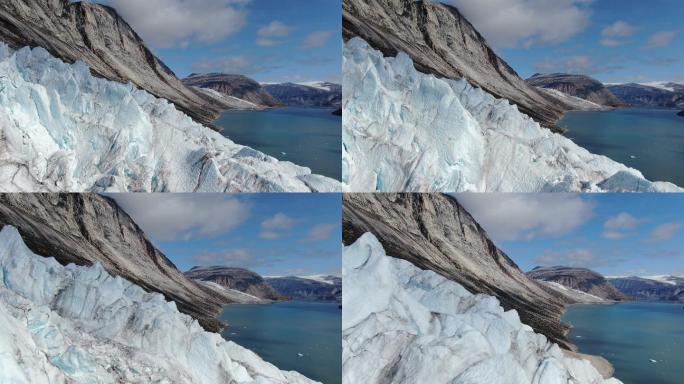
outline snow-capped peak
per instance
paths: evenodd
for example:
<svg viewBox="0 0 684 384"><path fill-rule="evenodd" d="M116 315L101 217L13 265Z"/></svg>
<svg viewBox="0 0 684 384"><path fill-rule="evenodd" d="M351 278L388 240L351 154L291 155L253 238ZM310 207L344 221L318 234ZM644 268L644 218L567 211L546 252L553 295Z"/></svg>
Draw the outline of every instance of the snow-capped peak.
<svg viewBox="0 0 684 384"><path fill-rule="evenodd" d="M308 82L301 82L297 83L297 84L322 90L328 91L332 91L331 90L329 83L324 81L310 81Z"/></svg>

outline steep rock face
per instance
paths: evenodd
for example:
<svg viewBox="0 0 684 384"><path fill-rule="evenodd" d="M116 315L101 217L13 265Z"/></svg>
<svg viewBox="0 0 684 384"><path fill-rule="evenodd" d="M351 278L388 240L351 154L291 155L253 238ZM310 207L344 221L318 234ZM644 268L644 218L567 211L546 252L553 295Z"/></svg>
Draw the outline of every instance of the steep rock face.
<svg viewBox="0 0 684 384"><path fill-rule="evenodd" d="M342 299L342 281L339 277L328 282L301 277L289 276L287 277L269 277L265 279L272 287L282 295L286 296L294 300L324 302L340 302Z"/></svg>
<svg viewBox="0 0 684 384"><path fill-rule="evenodd" d="M208 74L192 74L188 77L183 79L183 83L189 86L212 89L222 94L235 97L262 106L271 107L279 104L259 83L243 75L239 75L216 73Z"/></svg>
<svg viewBox="0 0 684 384"><path fill-rule="evenodd" d="M573 357L523 323L515 310L504 310L495 297L481 294L474 295L455 282L447 279L430 270L423 270L406 261L387 256L380 243L372 234L366 233L343 251L343 276L345 283L342 330L343 334L343 383L381 383L486 384L533 384L566 383L584 384L621 383L613 378L605 380L589 361Z"/></svg>
<svg viewBox="0 0 684 384"><path fill-rule="evenodd" d="M533 279L558 283L566 287L581 291L607 300L620 301L628 299L628 297L619 291L613 286L601 275L595 272L585 268L556 266L554 267L537 267L531 271L527 272L527 276Z"/></svg>
<svg viewBox="0 0 684 384"><path fill-rule="evenodd" d="M28 249L14 227L4 226L0 234L0 313L0 381L4 383L29 384L58 383L129 383L134 384L155 383L204 384L227 383L262 383L275 384L314 383L298 373L281 371L252 352L213 333L205 332L192 317L179 313L174 303L165 301L162 295L150 293L120 277L110 276L99 263L89 267L72 265L62 266L55 259L36 255Z"/></svg>
<svg viewBox="0 0 684 384"><path fill-rule="evenodd" d="M553 128L564 112L573 108L551 95L541 94L537 89L526 84L508 64L499 58L473 26L453 7L439 2L407 0L344 0L343 5L343 35L346 40L359 36L386 56L394 56L403 51L411 57L418 71L451 79L464 78L476 87L480 87L498 98L505 98L517 105L520 110L544 126Z"/></svg>
<svg viewBox="0 0 684 384"><path fill-rule="evenodd" d="M570 95L602 105L612 107L618 107L626 105L600 82L588 76L556 73L557 74L537 74L526 80L527 84L537 87L557 90Z"/></svg>
<svg viewBox="0 0 684 384"><path fill-rule="evenodd" d="M0 199L0 226L11 225L18 229L27 245L34 253L53 257L61 264L91 265L98 262L112 275L120 276L149 291L161 293L168 299L175 302L179 310L196 318L208 329L218 331L222 326L214 317L229 299L213 293L185 276L149 240L143 232L123 210L112 199L94 194L1 194Z"/></svg>
<svg viewBox="0 0 684 384"><path fill-rule="evenodd" d="M196 280L207 281L213 282L230 289L234 289L263 299L272 300L282 300L286 297L277 292L274 288L267 283L262 276L252 271L242 268L214 266L212 267L193 267L191 270L184 273L186 277Z"/></svg>
<svg viewBox="0 0 684 384"><path fill-rule="evenodd" d="M630 106L636 107L659 108L684 108L684 86L672 83L654 85L631 83L626 84L616 84L606 85L609 90L624 103Z"/></svg>
<svg viewBox="0 0 684 384"><path fill-rule="evenodd" d="M117 13L113 8L87 2L72 2L68 0L7 0L0 2L0 39L16 49L26 46L45 48L54 56L71 63L77 60L85 62L96 76L119 82L130 82L156 96L169 100L181 110L203 124L210 124L217 115L219 111L230 107L205 94L199 94L183 84L168 67L155 56L135 32Z"/></svg>
<svg viewBox="0 0 684 384"><path fill-rule="evenodd" d="M341 106L342 102L342 85L326 82L317 82L309 84L284 83L280 84L265 84L264 89L282 104L287 106L308 107L317 107L336 108Z"/></svg>
<svg viewBox="0 0 684 384"><path fill-rule="evenodd" d="M680 302L684 302L684 278L673 277L667 280L638 277L622 277L618 278L609 278L608 282L624 294L637 300L661 301Z"/></svg>
<svg viewBox="0 0 684 384"><path fill-rule="evenodd" d="M496 297L506 310L515 309L523 322L558 343L569 348L564 336L568 328L559 321L565 302L542 284L527 277L507 255L497 248L477 222L453 197L437 194L344 194L343 199L343 243L350 245L366 232L372 233L380 242L388 254L408 261L420 268L431 270L459 284L472 293L482 293Z"/></svg>

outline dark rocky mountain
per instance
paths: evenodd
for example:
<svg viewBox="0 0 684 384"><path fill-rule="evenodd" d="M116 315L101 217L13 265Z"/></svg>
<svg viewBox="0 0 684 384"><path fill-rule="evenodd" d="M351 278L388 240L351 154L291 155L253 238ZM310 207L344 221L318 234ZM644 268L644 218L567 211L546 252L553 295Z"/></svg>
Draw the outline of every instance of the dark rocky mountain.
<svg viewBox="0 0 684 384"><path fill-rule="evenodd" d="M45 48L54 56L71 63L79 59L87 64L94 75L118 82L130 82L154 95L168 100L200 123L210 124L221 110L232 108L209 95L197 93L182 83L171 70L148 49L144 42L129 25L117 13L113 8L88 2L72 2L68 0L2 0L0 4L0 39L15 49L27 46Z"/></svg>
<svg viewBox="0 0 684 384"><path fill-rule="evenodd" d="M242 75L214 73L208 74L192 74L183 80L184 84L189 86L212 89L222 94L235 97L262 106L269 107L278 106L280 103L269 94L259 83L252 79Z"/></svg>
<svg viewBox="0 0 684 384"><path fill-rule="evenodd" d="M407 0L344 0L343 5L343 34L345 41L358 36L387 56L396 56L398 52L405 52L411 57L418 71L450 79L462 78L498 97L508 99L522 111L546 127L553 128L564 112L574 108L564 101L549 94L540 92L528 84L504 61L493 51L486 41L467 19L454 7L440 2Z"/></svg>
<svg viewBox="0 0 684 384"><path fill-rule="evenodd" d="M214 266L210 267L196 267L184 273L186 277L196 280L213 282L230 289L236 290L267 300L283 300L287 298L280 294L260 275L252 271L242 268Z"/></svg>
<svg viewBox="0 0 684 384"><path fill-rule="evenodd" d="M230 299L197 283L183 275L168 258L151 243L145 234L127 214L112 199L95 194L0 194L0 226L11 225L17 228L28 247L36 254L54 257L61 264L91 265L98 262L110 273L124 278L150 291L158 292L176 303L179 310L196 318L209 331L219 331L223 326L215 317Z"/></svg>
<svg viewBox="0 0 684 384"><path fill-rule="evenodd" d="M678 113L678 116L684 116L684 111L682 111Z"/></svg>
<svg viewBox="0 0 684 384"><path fill-rule="evenodd" d="M326 107L337 108L341 106L342 100L342 85L326 82L320 82L312 85L290 83L274 84L265 84L264 89L282 104L287 106L306 107Z"/></svg>
<svg viewBox="0 0 684 384"><path fill-rule="evenodd" d="M628 297L613 286L600 274L585 268L556 266L552 267L537 267L530 271L526 275L532 279L558 283L566 287L584 292L607 300L616 301L628 300Z"/></svg>
<svg viewBox="0 0 684 384"><path fill-rule="evenodd" d="M342 279L338 277L334 277L325 282L302 277L289 276L287 277L269 277L265 279L271 286L281 294L294 300L324 302L341 302L342 298Z"/></svg>
<svg viewBox="0 0 684 384"><path fill-rule="evenodd" d="M582 75L556 73L554 74L536 74L526 80L529 85L542 88L555 89L569 95L577 97L603 106L616 107L624 106L625 104L613 94L599 81L588 76Z"/></svg>
<svg viewBox="0 0 684 384"><path fill-rule="evenodd" d="M671 83L663 85L668 89L646 85L633 83L627 84L618 84L608 85L607 87L612 93L626 104L630 106L638 107L661 108L684 108L684 86Z"/></svg>
<svg viewBox="0 0 684 384"><path fill-rule="evenodd" d="M670 277L667 282L662 279L657 280L639 277L622 277L618 278L608 278L609 282L620 291L626 295L638 300L679 302L684 302L684 278Z"/></svg>
<svg viewBox="0 0 684 384"><path fill-rule="evenodd" d="M343 199L343 243L349 245L366 232L372 232L382 244L388 254L408 261L421 268L431 270L460 284L473 293L483 293L497 297L504 308L517 310L522 321L566 348L573 348L564 337L568 327L559 321L567 300L543 284L527 277L510 258L491 241L484 230L454 197L437 194L344 194Z"/></svg>

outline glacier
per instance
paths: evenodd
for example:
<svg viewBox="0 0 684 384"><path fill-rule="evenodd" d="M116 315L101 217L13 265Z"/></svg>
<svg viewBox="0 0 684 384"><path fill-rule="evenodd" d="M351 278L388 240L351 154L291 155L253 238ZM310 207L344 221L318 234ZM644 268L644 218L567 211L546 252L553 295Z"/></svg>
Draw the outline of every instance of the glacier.
<svg viewBox="0 0 684 384"><path fill-rule="evenodd" d="M386 57L357 36L345 44L343 50L343 190L354 192L561 192L565 191L664 192L683 191L678 186L665 182L647 181L640 172L602 156L592 154L561 135L553 133L522 113L506 99L499 99L481 89L473 87L465 80L449 80L417 72L409 56L401 52L395 57Z"/></svg>
<svg viewBox="0 0 684 384"><path fill-rule="evenodd" d="M604 379L592 364L584 359L574 358L521 322L515 310L504 311L495 297L481 294L473 295L460 285L429 270L422 270L407 261L387 256L381 244L373 234L366 233L343 250L343 383L348 384L362 383L509 384L620 384L616 378Z"/></svg>
<svg viewBox="0 0 684 384"><path fill-rule="evenodd" d="M72 265L63 266L54 259L35 255L26 247L16 227L4 226L0 232L0 354L0 382L16 384L87 383L154 383L213 384L217 383L294 384L315 383L298 373L283 371L264 361L254 353L216 334L204 331L194 319L177 311L175 302L167 302L161 294L150 293L120 277L110 276L99 263L89 267Z"/></svg>
<svg viewBox="0 0 684 384"><path fill-rule="evenodd" d="M339 181L313 174L310 169L275 159L251 148L236 144L219 133L196 123L166 100L157 98L130 83L124 84L94 77L83 62L68 64L53 57L43 48L23 48L13 52L6 44L0 42L0 190L7 192L322 192L340 191Z"/></svg>

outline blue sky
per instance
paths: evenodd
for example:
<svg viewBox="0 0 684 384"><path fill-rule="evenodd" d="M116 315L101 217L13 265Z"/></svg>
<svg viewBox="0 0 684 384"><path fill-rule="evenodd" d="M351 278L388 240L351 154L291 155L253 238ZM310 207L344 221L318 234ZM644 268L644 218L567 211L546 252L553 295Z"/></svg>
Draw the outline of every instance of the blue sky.
<svg viewBox="0 0 684 384"><path fill-rule="evenodd" d="M506 252L525 272L539 265L566 265L586 267L607 275L636 275L673 274L684 276L684 195L680 194L469 194L456 197L486 230L498 246Z"/></svg>
<svg viewBox="0 0 684 384"><path fill-rule="evenodd" d="M340 274L341 263L341 194L293 194L110 194L145 232L158 247L183 271L187 270L196 265L222 265L244 267L269 276L323 274Z"/></svg>
<svg viewBox="0 0 684 384"><path fill-rule="evenodd" d="M456 5L486 38L500 55L524 78L538 72L544 73L561 72L588 74L604 82L634 82L675 81L684 83L684 24L681 19L684 14L684 1L676 0L450 0L444 1Z"/></svg>
<svg viewBox="0 0 684 384"><path fill-rule="evenodd" d="M144 0L92 0L95 2L112 6L127 20L158 56L181 78L193 73L219 72L245 74L261 82L310 81L317 80L340 81L341 65L341 0Z"/></svg>

